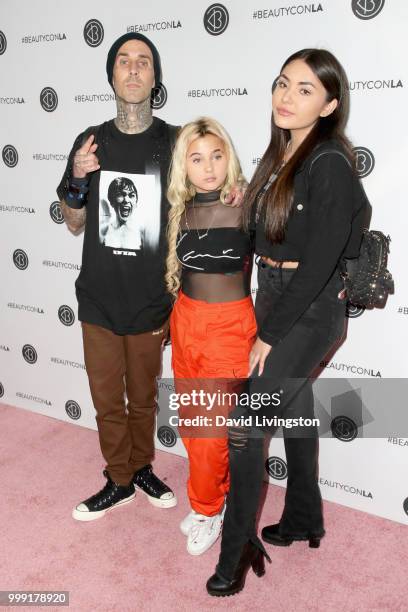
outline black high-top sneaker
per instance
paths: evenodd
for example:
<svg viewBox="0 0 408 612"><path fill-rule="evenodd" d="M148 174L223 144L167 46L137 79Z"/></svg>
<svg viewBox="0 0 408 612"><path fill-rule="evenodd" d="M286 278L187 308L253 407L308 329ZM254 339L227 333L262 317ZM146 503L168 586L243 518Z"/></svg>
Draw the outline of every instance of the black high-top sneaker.
<svg viewBox="0 0 408 612"><path fill-rule="evenodd" d="M77 505L73 510L72 515L74 519L81 521L91 521L103 517L109 511L115 508L130 502L135 498L135 489L132 482L127 486L120 485L112 481L107 470L103 470L103 475L107 478L107 482L104 488L94 495Z"/></svg>
<svg viewBox="0 0 408 612"><path fill-rule="evenodd" d="M152 466L149 464L135 472L133 480L134 485L145 493L152 505L162 508L169 508L177 505L177 499L172 490L153 473Z"/></svg>

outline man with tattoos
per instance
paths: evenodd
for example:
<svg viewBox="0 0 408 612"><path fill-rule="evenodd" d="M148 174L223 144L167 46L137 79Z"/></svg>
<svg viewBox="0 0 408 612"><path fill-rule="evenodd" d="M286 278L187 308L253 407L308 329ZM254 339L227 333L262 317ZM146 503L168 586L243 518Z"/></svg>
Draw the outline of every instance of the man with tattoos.
<svg viewBox="0 0 408 612"><path fill-rule="evenodd" d="M75 284L79 307L78 316L82 326L85 361L97 421L101 450L106 463L104 474L107 480L102 490L79 504L72 511L76 520L89 521L103 516L110 510L131 501L135 496L135 489L141 489L153 505L164 508L174 507L177 502L173 491L153 473L151 463L154 452L154 430L156 407L156 379L160 370L162 346L166 335L171 303L164 286L165 236L168 208L166 193L168 170L176 128L153 116L150 103L151 91L161 80L160 58L157 49L149 39L139 33L128 33L116 40L108 54L106 67L109 82L115 91L117 103L117 118L86 130L76 139L69 157L66 170L57 191L67 226L75 233L85 226L81 272ZM131 225L131 218L137 218L137 224Z"/></svg>

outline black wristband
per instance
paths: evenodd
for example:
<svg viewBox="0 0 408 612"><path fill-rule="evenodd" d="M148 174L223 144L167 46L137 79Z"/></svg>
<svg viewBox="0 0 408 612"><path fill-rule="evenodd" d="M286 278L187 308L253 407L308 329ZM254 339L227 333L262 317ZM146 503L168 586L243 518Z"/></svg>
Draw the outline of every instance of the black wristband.
<svg viewBox="0 0 408 612"><path fill-rule="evenodd" d="M68 192L70 192L78 194L86 194L89 190L88 186L88 182L89 182L87 178L83 179L76 179L72 177L71 177L68 182L67 189Z"/></svg>
<svg viewBox="0 0 408 612"><path fill-rule="evenodd" d="M82 193L75 193L69 190L70 191L66 191L64 200L67 205L71 208L78 209L83 207L86 203L86 194Z"/></svg>
<svg viewBox="0 0 408 612"><path fill-rule="evenodd" d="M87 186L89 182L89 181L88 177L78 178L71 176L69 180L69 182L71 185L80 186Z"/></svg>

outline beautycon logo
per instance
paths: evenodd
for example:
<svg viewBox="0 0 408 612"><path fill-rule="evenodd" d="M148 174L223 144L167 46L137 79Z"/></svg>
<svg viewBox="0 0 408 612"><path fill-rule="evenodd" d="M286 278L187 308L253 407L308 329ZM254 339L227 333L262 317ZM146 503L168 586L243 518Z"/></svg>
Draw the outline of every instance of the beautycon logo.
<svg viewBox="0 0 408 612"><path fill-rule="evenodd" d="M371 19L377 16L382 10L384 6L385 0L352 0L352 10L355 16L362 20L366 20Z"/></svg>
<svg viewBox="0 0 408 612"><path fill-rule="evenodd" d="M271 456L266 460L265 464L265 468L269 476L277 480L284 480L287 476L287 465L285 461L279 457L275 456Z"/></svg>
<svg viewBox="0 0 408 612"><path fill-rule="evenodd" d="M408 497L404 500L403 504L403 508L406 514L408 515Z"/></svg>
<svg viewBox="0 0 408 612"><path fill-rule="evenodd" d="M7 167L12 168L16 166L18 162L18 155L17 151L13 145L5 145L2 151L2 157L3 161Z"/></svg>
<svg viewBox="0 0 408 612"><path fill-rule="evenodd" d="M104 29L102 23L96 19L92 19L87 21L84 27L83 33L84 39L87 44L92 47L96 47L100 45L104 38Z"/></svg>
<svg viewBox="0 0 408 612"><path fill-rule="evenodd" d="M16 267L20 270L24 270L28 267L29 261L28 257L26 253L26 252L21 249L16 249L13 254L13 261Z"/></svg>
<svg viewBox="0 0 408 612"><path fill-rule="evenodd" d="M32 345L27 344L23 346L22 351L22 355L24 359L27 363L32 364L36 363L37 359L37 353L35 349Z"/></svg>
<svg viewBox="0 0 408 612"><path fill-rule="evenodd" d="M4 388L2 383L0 381L0 398L4 396Z"/></svg>
<svg viewBox="0 0 408 612"><path fill-rule="evenodd" d="M58 105L58 97L56 92L53 88L49 87L44 87L40 94L40 102L43 109L47 112L54 112Z"/></svg>
<svg viewBox="0 0 408 612"><path fill-rule="evenodd" d="M356 424L351 418L344 416L337 416L332 420L331 424L331 428L332 436L342 441L349 442L353 440L357 437L358 429Z"/></svg>
<svg viewBox="0 0 408 612"><path fill-rule="evenodd" d="M109 92L107 93L84 93L76 94L74 97L75 102L79 103L98 102L110 102L116 99L115 95Z"/></svg>
<svg viewBox="0 0 408 612"><path fill-rule="evenodd" d="M5 35L1 30L0 33L0 55L4 54L5 50L6 52L7 44L7 40Z"/></svg>
<svg viewBox="0 0 408 612"><path fill-rule="evenodd" d="M127 32L137 32L135 33L143 32L147 32L161 30L182 28L181 20L174 20L168 21L170 20L164 21L152 22L154 23L138 24L132 25L127 27Z"/></svg>
<svg viewBox="0 0 408 612"><path fill-rule="evenodd" d="M56 365L61 365L67 367L72 367L72 368L85 370L86 369L85 364L79 362L75 362L71 360L54 356L50 356L50 362Z"/></svg>
<svg viewBox="0 0 408 612"><path fill-rule="evenodd" d="M43 260L42 264L45 266L52 268L56 268L68 270L76 270L80 271L81 269L81 265L70 262L59 261L51 260Z"/></svg>
<svg viewBox="0 0 408 612"><path fill-rule="evenodd" d="M369 175L373 171L375 164L375 159L373 154L368 148L364 147L355 147L354 151L356 155L356 166L359 177L363 178Z"/></svg>
<svg viewBox="0 0 408 612"><path fill-rule="evenodd" d="M301 4L284 7L275 8L258 10L254 10L252 16L253 20L258 20L291 16L295 16L300 15L317 13L323 11L323 7L321 3L310 3L306 4Z"/></svg>
<svg viewBox="0 0 408 612"><path fill-rule="evenodd" d="M69 158L67 154L59 153L33 153L32 156L33 160L38 161L65 161Z"/></svg>
<svg viewBox="0 0 408 612"><path fill-rule="evenodd" d="M157 437L162 445L168 448L173 447L176 443L177 438L176 434L173 429L167 426L161 426L157 432Z"/></svg>
<svg viewBox="0 0 408 612"><path fill-rule="evenodd" d="M224 87L220 88L193 89L187 91L187 97L191 98L210 97L222 97L237 96L248 95L247 87Z"/></svg>
<svg viewBox="0 0 408 612"><path fill-rule="evenodd" d="M50 205L49 212L50 216L53 222L57 224L61 224L64 223L64 218L61 209L60 203L59 201L55 201Z"/></svg>
<svg viewBox="0 0 408 612"><path fill-rule="evenodd" d="M350 364L333 361L322 360L319 364L321 368L331 369L346 373L348 375L354 375L356 374L360 376L365 377L382 378L381 371L370 368L363 367L358 364Z"/></svg>
<svg viewBox="0 0 408 612"><path fill-rule="evenodd" d="M41 34L27 35L23 36L21 41L23 44L27 44L47 42L62 41L67 39L67 35L63 32L58 33L51 33Z"/></svg>
<svg viewBox="0 0 408 612"><path fill-rule="evenodd" d="M391 89L396 89L404 87L403 83L401 79L373 79L365 81L363 80L351 81L349 83L349 91L366 91L370 90Z"/></svg>
<svg viewBox="0 0 408 612"><path fill-rule="evenodd" d="M389 436L387 442L387 443L398 446L403 447L407 447L408 450L408 438L401 438Z"/></svg>
<svg viewBox="0 0 408 612"><path fill-rule="evenodd" d="M23 304L14 302L8 302L7 306L11 309L28 312L42 314L44 314L44 310L42 307L34 305Z"/></svg>
<svg viewBox="0 0 408 612"><path fill-rule="evenodd" d="M1 205L0 203L0 212L22 213L31 214L35 214L35 209L29 206L15 205Z"/></svg>
<svg viewBox="0 0 408 612"><path fill-rule="evenodd" d="M355 305L350 302L347 302L346 309L346 317L349 318L357 318L361 316L365 311L365 307L363 306L359 306Z"/></svg>
<svg viewBox="0 0 408 612"><path fill-rule="evenodd" d="M15 396L23 399L41 404L44 404L48 406L52 406L52 402L48 399L32 395L32 394L20 391L17 391Z"/></svg>
<svg viewBox="0 0 408 612"><path fill-rule="evenodd" d="M78 420L81 416L81 409L79 405L76 401L72 400L68 400L65 405L65 409L66 413L70 418L74 420Z"/></svg>
<svg viewBox="0 0 408 612"><path fill-rule="evenodd" d="M331 488L339 489L342 491L356 495L359 495L365 498L373 499L373 494L369 491L347 483L343 483L335 481L332 481L321 476L318 480L321 486L327 486Z"/></svg>
<svg viewBox="0 0 408 612"><path fill-rule="evenodd" d="M72 326L75 321L75 315L73 310L67 305L61 305L58 311L58 316L61 323L66 326Z"/></svg>
<svg viewBox="0 0 408 612"><path fill-rule="evenodd" d="M3 96L1 97L0 98L0 104L10 105L19 104L25 104L25 101L23 97L9 96Z"/></svg>
<svg viewBox="0 0 408 612"><path fill-rule="evenodd" d="M155 110L163 108L167 101L168 93L167 95L167 90L164 84L160 83L157 87L153 88L151 94L151 108Z"/></svg>
<svg viewBox="0 0 408 612"><path fill-rule="evenodd" d="M205 12L203 20L205 29L210 35L216 36L221 34L227 29L229 22L229 15L228 11L224 5L216 3L209 6Z"/></svg>

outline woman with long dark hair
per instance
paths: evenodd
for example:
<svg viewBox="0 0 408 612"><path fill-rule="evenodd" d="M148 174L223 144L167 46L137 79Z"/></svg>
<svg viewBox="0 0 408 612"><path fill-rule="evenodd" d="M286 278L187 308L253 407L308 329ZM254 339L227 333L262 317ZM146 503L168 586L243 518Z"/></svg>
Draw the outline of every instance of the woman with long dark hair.
<svg viewBox="0 0 408 612"><path fill-rule="evenodd" d="M349 95L346 74L336 58L327 50L305 49L290 56L285 62L273 87L271 140L248 188L244 204L244 227L255 230L256 252L259 257L258 290L255 308L259 334L250 355L250 395L256 392L278 392L280 397L279 417L312 419L314 415L311 376L327 353L334 348L344 334L346 299L341 273L343 258L358 257L367 200L355 172L352 148L344 133L348 115ZM258 576L263 576L265 550L257 536L255 525L264 471L264 434L275 430L264 421L278 413L271 405L255 411L241 403L235 411L236 425L229 429L230 486L222 536L221 552L216 572L207 582L208 594L220 596L236 593L244 587L246 573L251 566ZM264 527L261 535L266 542L286 546L297 540L308 540L311 547L318 547L324 533L321 496L317 481L318 432L316 427L299 426L283 430L288 471L285 505L279 524Z"/></svg>

